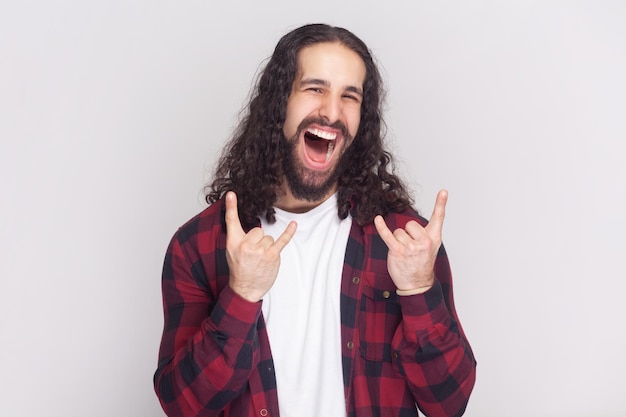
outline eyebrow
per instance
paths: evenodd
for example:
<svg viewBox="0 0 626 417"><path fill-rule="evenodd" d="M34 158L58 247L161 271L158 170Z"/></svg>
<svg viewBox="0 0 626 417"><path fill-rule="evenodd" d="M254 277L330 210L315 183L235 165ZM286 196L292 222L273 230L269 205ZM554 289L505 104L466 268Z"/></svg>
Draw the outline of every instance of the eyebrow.
<svg viewBox="0 0 626 417"><path fill-rule="evenodd" d="M330 83L326 80L314 78L308 78L300 81L298 86L313 85L318 85L328 87L330 87ZM361 88L354 86L347 86L344 90L363 96L363 92Z"/></svg>

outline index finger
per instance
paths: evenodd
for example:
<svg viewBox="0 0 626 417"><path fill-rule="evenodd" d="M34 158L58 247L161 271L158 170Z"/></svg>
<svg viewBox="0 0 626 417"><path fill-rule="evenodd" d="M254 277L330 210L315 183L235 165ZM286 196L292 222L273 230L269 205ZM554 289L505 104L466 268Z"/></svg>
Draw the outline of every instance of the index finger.
<svg viewBox="0 0 626 417"><path fill-rule="evenodd" d="M288 225L284 232L277 238L272 247L275 250L279 253L283 250L286 245L288 244L295 234L297 227L296 221L291 221Z"/></svg>
<svg viewBox="0 0 626 417"><path fill-rule="evenodd" d="M374 224L381 238L385 243L390 250L397 245L397 240L392 231L388 227L384 219L381 215L377 215L374 219Z"/></svg>
<svg viewBox="0 0 626 417"><path fill-rule="evenodd" d="M445 209L448 197L448 193L447 190L440 190L437 195L435 204L431 218L429 223L426 227L426 229L435 229L441 234L445 217Z"/></svg>
<svg viewBox="0 0 626 417"><path fill-rule="evenodd" d="M244 234L244 231L241 225L238 214L237 202L237 198L235 193L231 191L228 191L225 197L225 206L226 210L225 215L225 220L227 232L227 235L236 234Z"/></svg>

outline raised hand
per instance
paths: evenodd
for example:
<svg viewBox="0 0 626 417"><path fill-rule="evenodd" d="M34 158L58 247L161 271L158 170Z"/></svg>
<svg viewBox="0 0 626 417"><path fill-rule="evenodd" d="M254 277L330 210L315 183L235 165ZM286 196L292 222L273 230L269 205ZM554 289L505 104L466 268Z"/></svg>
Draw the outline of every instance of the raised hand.
<svg viewBox="0 0 626 417"><path fill-rule="evenodd" d="M427 226L423 227L415 221L409 221L404 229L399 228L392 232L387 226L382 216L378 216L374 219L375 227L388 248L388 271L398 290L408 290L412 293L419 293L424 292L431 288L434 283L434 266L438 251L442 242L442 229L445 216L445 208L448 196L447 190L440 190L437 196L435 206L430 221Z"/></svg>
<svg viewBox="0 0 626 417"><path fill-rule="evenodd" d="M290 222L286 229L276 241L270 236L265 235L261 228L257 227L245 233L239 220L236 194L232 192L227 192L225 200L226 211L225 218L227 232L226 247L226 256L230 271L229 284L233 290L248 301L257 302L269 291L276 278L280 263L280 253L294 235L297 227L295 222Z"/></svg>

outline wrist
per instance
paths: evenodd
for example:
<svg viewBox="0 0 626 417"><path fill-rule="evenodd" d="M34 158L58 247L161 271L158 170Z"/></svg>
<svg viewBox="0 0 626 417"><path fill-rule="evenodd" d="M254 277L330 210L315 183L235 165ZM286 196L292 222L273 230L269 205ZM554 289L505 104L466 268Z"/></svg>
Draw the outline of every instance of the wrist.
<svg viewBox="0 0 626 417"><path fill-rule="evenodd" d="M235 294L245 300L251 303L257 303L262 299L264 294L259 296L258 292L246 287L237 286L230 283L229 285Z"/></svg>
<svg viewBox="0 0 626 417"><path fill-rule="evenodd" d="M425 286L409 289L396 289L396 294L399 296L408 296L413 295L422 294L431 289L433 285L431 284L432 285Z"/></svg>

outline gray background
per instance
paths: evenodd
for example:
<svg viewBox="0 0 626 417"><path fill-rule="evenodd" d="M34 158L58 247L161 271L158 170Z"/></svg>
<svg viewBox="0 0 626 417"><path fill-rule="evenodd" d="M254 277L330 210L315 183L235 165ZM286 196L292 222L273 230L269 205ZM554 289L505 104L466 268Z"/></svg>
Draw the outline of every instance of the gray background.
<svg viewBox="0 0 626 417"><path fill-rule="evenodd" d="M448 188L450 197L443 235L454 270L457 308L479 362L477 384L466 415L472 417L561 416L625 416L626 335L624 222L626 172L621 142L626 138L626 3L622 1L324 1L306 3L282 0L259 2L164 1L1 1L0 7L0 416L163 416L151 387L161 329L160 271L166 246L175 229L205 206L200 192L218 153L233 127L259 65L286 31L304 23L323 21L349 28L365 40L379 60L389 91L387 102L390 147L399 157L399 168L414 190L417 208L429 217L437 189Z"/></svg>

